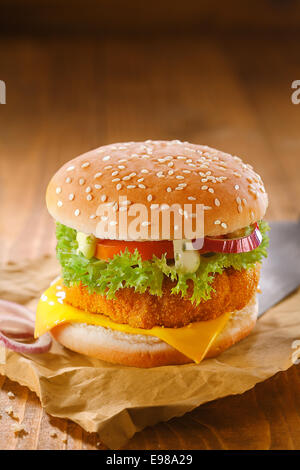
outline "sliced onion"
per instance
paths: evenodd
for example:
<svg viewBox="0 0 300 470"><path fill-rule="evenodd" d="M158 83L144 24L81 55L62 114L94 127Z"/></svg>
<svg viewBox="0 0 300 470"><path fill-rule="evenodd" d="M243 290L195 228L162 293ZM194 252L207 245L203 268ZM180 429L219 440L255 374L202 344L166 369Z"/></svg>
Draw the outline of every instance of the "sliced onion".
<svg viewBox="0 0 300 470"><path fill-rule="evenodd" d="M0 332L11 337L16 338L29 338L34 336L34 326L31 321L26 319L18 318L11 314L0 314Z"/></svg>
<svg viewBox="0 0 300 470"><path fill-rule="evenodd" d="M18 314L18 316L23 318L27 318L35 322L35 315L33 311L22 305L18 304L17 303L0 299L0 311L3 310L6 312L14 314Z"/></svg>
<svg viewBox="0 0 300 470"><path fill-rule="evenodd" d="M52 342L50 335L47 333L38 338L34 343L22 343L8 337L4 334L0 332L0 342L3 343L5 347L19 353L32 354L39 354L47 352L50 349Z"/></svg>
<svg viewBox="0 0 300 470"><path fill-rule="evenodd" d="M229 253L240 253L252 251L260 245L262 241L262 236L257 223L253 225L253 230L250 235L241 238L231 239L219 238L205 237L201 252ZM192 242L194 247L197 249L197 240Z"/></svg>
<svg viewBox="0 0 300 470"><path fill-rule="evenodd" d="M20 353L34 354L38 354L46 352L50 349L52 342L50 335L46 334L42 336L32 343L24 343L19 341L15 341L15 339L30 339L34 340L34 336L35 314L29 309L16 303L0 299L0 343L3 343L7 348Z"/></svg>

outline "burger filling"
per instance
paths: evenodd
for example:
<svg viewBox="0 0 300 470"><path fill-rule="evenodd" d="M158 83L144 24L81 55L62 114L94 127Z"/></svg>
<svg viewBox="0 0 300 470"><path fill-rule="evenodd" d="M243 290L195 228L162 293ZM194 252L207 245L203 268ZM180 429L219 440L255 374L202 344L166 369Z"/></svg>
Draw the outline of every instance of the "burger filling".
<svg viewBox="0 0 300 470"><path fill-rule="evenodd" d="M168 241L154 242L133 242L99 241L90 235L80 233L57 222L57 256L62 268L62 275L66 293L66 302L83 310L106 315L116 322L126 324L136 328L150 329L154 326L179 327L198 321L211 320L226 312L242 309L251 300L257 289L260 261L267 256L268 239L267 232L269 228L265 221L260 221L258 225L261 236L261 243L252 251L232 253L207 251L201 251L194 254L187 264L180 259L176 261L176 255L183 245L176 251ZM246 236L252 231L252 227L247 227L238 232L228 234L224 238L231 240Z"/></svg>

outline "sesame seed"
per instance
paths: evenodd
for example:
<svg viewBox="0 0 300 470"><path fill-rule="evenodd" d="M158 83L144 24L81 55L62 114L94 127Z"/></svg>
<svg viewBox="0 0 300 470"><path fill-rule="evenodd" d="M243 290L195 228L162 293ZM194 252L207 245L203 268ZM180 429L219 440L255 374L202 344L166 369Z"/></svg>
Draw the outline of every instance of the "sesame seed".
<svg viewBox="0 0 300 470"><path fill-rule="evenodd" d="M237 183L234 187L234 189L238 190L239 189L239 185Z"/></svg>
<svg viewBox="0 0 300 470"><path fill-rule="evenodd" d="M170 175L174 174L174 170L169 170L168 173L168 175Z"/></svg>
<svg viewBox="0 0 300 470"><path fill-rule="evenodd" d="M242 201L244 205L247 205L247 201L244 197L242 200Z"/></svg>
<svg viewBox="0 0 300 470"><path fill-rule="evenodd" d="M120 159L118 162L120 163L127 162L127 160L125 159Z"/></svg>
<svg viewBox="0 0 300 470"><path fill-rule="evenodd" d="M150 193L147 197L147 199L150 203L152 201L153 197Z"/></svg>
<svg viewBox="0 0 300 470"><path fill-rule="evenodd" d="M238 205L238 209L237 207L239 213L241 213L243 209L241 205Z"/></svg>
<svg viewBox="0 0 300 470"><path fill-rule="evenodd" d="M72 179L69 177L68 176L65 180L66 183L71 183Z"/></svg>
<svg viewBox="0 0 300 470"><path fill-rule="evenodd" d="M139 184L138 187L142 189L146 189L146 186L143 184Z"/></svg>
<svg viewBox="0 0 300 470"><path fill-rule="evenodd" d="M70 201L74 200L74 196L75 198L74 193L70 193L69 195L69 199Z"/></svg>
<svg viewBox="0 0 300 470"><path fill-rule="evenodd" d="M94 178L97 178L103 175L102 174L101 172L97 172L94 176Z"/></svg>
<svg viewBox="0 0 300 470"><path fill-rule="evenodd" d="M191 196L190 196L186 199L194 201L197 199L195 197Z"/></svg>
<svg viewBox="0 0 300 470"><path fill-rule="evenodd" d="M171 186L170 188L169 186L166 190L167 192L171 192L172 190Z"/></svg>
<svg viewBox="0 0 300 470"><path fill-rule="evenodd" d="M212 208L213 207L204 205L204 210L211 210Z"/></svg>
<svg viewBox="0 0 300 470"><path fill-rule="evenodd" d="M214 193L214 189L213 188L209 188L208 190L209 191L207 192Z"/></svg>
<svg viewBox="0 0 300 470"><path fill-rule="evenodd" d="M140 178L137 180L139 183L144 181L144 178Z"/></svg>
<svg viewBox="0 0 300 470"><path fill-rule="evenodd" d="M92 214L88 217L91 219L95 219L96 217L96 215Z"/></svg>
<svg viewBox="0 0 300 470"><path fill-rule="evenodd" d="M179 183L178 186L183 188L187 186L187 184L185 183Z"/></svg>
<svg viewBox="0 0 300 470"><path fill-rule="evenodd" d="M84 178L80 178L79 180L79 184L82 185L84 185L85 181L85 179Z"/></svg>
<svg viewBox="0 0 300 470"><path fill-rule="evenodd" d="M91 201L93 198L94 197L90 194L88 194L86 198L88 201Z"/></svg>
<svg viewBox="0 0 300 470"><path fill-rule="evenodd" d="M120 183L116 185L116 189L119 191L122 187L122 183L121 185Z"/></svg>
<svg viewBox="0 0 300 470"><path fill-rule="evenodd" d="M85 193L89 193L91 191L91 187L89 186L88 186L85 191L87 192Z"/></svg>
<svg viewBox="0 0 300 470"><path fill-rule="evenodd" d="M175 177L178 179L184 179L184 176L178 175Z"/></svg>
<svg viewBox="0 0 300 470"><path fill-rule="evenodd" d="M62 201L59 200L57 203L57 206L60 207L63 205Z"/></svg>
<svg viewBox="0 0 300 470"><path fill-rule="evenodd" d="M104 161L108 161L111 157L108 155L106 156L105 156L101 159Z"/></svg>
<svg viewBox="0 0 300 470"><path fill-rule="evenodd" d="M221 226L226 229L227 228L227 224L223 222L222 221Z"/></svg>
<svg viewBox="0 0 300 470"><path fill-rule="evenodd" d="M116 178L112 179L112 182L116 182L120 181L120 178Z"/></svg>
<svg viewBox="0 0 300 470"><path fill-rule="evenodd" d="M221 224L221 221L220 220L216 220L215 219L214 224L217 225Z"/></svg>
<svg viewBox="0 0 300 470"><path fill-rule="evenodd" d="M66 171L71 171L75 169L75 166L69 166Z"/></svg>
<svg viewBox="0 0 300 470"><path fill-rule="evenodd" d="M183 173L189 174L192 172L189 170L182 170Z"/></svg>
<svg viewBox="0 0 300 470"><path fill-rule="evenodd" d="M107 200L107 196L106 195L102 195L101 197L101 201L104 202Z"/></svg>
<svg viewBox="0 0 300 470"><path fill-rule="evenodd" d="M112 171L112 176L114 176L118 175L119 171L117 170L113 172Z"/></svg>
<svg viewBox="0 0 300 470"><path fill-rule="evenodd" d="M214 202L216 206L220 207L218 206L220 206L220 202L218 198L216 198Z"/></svg>
<svg viewBox="0 0 300 470"><path fill-rule="evenodd" d="M208 188L209 187L205 185L201 187L201 190L207 190Z"/></svg>
<svg viewBox="0 0 300 470"><path fill-rule="evenodd" d="M113 168L113 166L112 165L108 165L104 167L105 170L109 170Z"/></svg>
<svg viewBox="0 0 300 470"><path fill-rule="evenodd" d="M136 188L136 185L127 185L127 189L132 189Z"/></svg>
<svg viewBox="0 0 300 470"><path fill-rule="evenodd" d="M142 169L141 172L142 173L148 173L150 172L146 169Z"/></svg>
<svg viewBox="0 0 300 470"><path fill-rule="evenodd" d="M61 193L62 189L61 187L57 187L56 190L56 194L57 194Z"/></svg>
<svg viewBox="0 0 300 470"><path fill-rule="evenodd" d="M130 180L130 176L128 175L126 176L125 176L121 179L125 181Z"/></svg>
<svg viewBox="0 0 300 470"><path fill-rule="evenodd" d="M159 177L159 178L164 177L163 172L161 171L155 174Z"/></svg>
<svg viewBox="0 0 300 470"><path fill-rule="evenodd" d="M118 165L118 168L120 169L124 169L127 168L123 165Z"/></svg>
<svg viewBox="0 0 300 470"><path fill-rule="evenodd" d="M241 202L241 199L242 198L238 197L237 196L236 201L240 206Z"/></svg>
<svg viewBox="0 0 300 470"><path fill-rule="evenodd" d="M101 189L102 187L102 185L100 184L96 184L93 186L97 189Z"/></svg>
<svg viewBox="0 0 300 470"><path fill-rule="evenodd" d="M89 162L86 162L82 164L81 167L84 168L88 167L90 164Z"/></svg>
<svg viewBox="0 0 300 470"><path fill-rule="evenodd" d="M174 165L174 163L173 162L169 162L168 165L169 167L173 167Z"/></svg>
<svg viewBox="0 0 300 470"><path fill-rule="evenodd" d="M133 172L128 176L133 177L137 175L135 174L137 173Z"/></svg>
<svg viewBox="0 0 300 470"><path fill-rule="evenodd" d="M77 208L74 212L74 214L76 217L80 215L80 210L78 209Z"/></svg>

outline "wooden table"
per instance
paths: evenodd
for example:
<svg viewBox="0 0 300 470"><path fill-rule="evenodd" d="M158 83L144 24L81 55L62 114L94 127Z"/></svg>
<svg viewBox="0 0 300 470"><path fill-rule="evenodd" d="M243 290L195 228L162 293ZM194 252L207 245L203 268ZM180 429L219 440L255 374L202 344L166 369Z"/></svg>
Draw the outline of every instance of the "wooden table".
<svg viewBox="0 0 300 470"><path fill-rule="evenodd" d="M291 82L300 78L300 66L296 49L300 38L230 36L215 38L196 36L187 37L101 38L82 38L74 36L57 38L0 38L0 79L5 80L7 88L7 104L0 107L0 242L2 262L54 252L55 240L53 222L45 209L44 196L46 185L53 173L67 160L89 149L110 142L154 138L179 139L211 145L241 156L255 167L265 181L270 197L269 219L296 219L299 215L300 186L299 181L300 107L291 103ZM246 393L209 403L184 416L142 431L129 442L127 449L300 449L300 368L294 366L286 372L280 373ZM0 412L11 404L30 431L28 435L17 438L12 431L12 420L4 412L0 421L0 449L91 449L104 448L96 435L88 435L78 426L66 420L49 418L43 411L36 396L25 388L0 376ZM8 390L16 394L14 399L9 399Z"/></svg>

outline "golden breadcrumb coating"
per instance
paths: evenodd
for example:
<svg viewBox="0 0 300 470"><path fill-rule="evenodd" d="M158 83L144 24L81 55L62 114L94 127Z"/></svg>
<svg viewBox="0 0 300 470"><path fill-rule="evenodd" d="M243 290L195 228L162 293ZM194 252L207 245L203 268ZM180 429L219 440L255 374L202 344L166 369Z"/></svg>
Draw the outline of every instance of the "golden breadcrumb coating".
<svg viewBox="0 0 300 470"><path fill-rule="evenodd" d="M230 312L241 309L247 305L257 290L259 278L260 264L253 268L239 271L232 268L225 269L222 274L216 274L212 285L215 290L208 301L203 301L197 306L179 295L169 293L174 284L168 277L164 279L162 297L152 295L147 292L141 294L135 292L133 288L124 288L117 291L115 299L108 299L104 296L96 293L89 294L87 289L82 285L64 287L66 294L66 302L73 306L95 314L100 313L106 315L116 322L127 324L133 327L149 329L155 326L180 327L196 321L203 321L215 318L226 312ZM188 293L189 297L192 292L192 284L190 284Z"/></svg>

